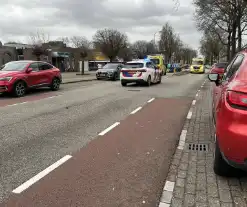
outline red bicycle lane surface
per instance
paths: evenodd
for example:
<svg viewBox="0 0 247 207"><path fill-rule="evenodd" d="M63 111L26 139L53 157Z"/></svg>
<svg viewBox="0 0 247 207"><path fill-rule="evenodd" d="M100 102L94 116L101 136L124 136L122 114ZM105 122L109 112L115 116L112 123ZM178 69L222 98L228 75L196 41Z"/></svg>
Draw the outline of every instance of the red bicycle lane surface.
<svg viewBox="0 0 247 207"><path fill-rule="evenodd" d="M167 174L169 169L170 161L175 150L186 116L191 104L192 99L183 98L178 99L156 99L152 102L147 104L139 111L136 114L130 115L116 127L104 135L98 137L92 141L86 146L74 154L72 158L20 194L12 194L6 202L0 205L6 207L42 207L46 206L53 207L72 207L79 206L92 207L105 206L110 207L121 206L156 206L159 201Z"/></svg>
<svg viewBox="0 0 247 207"><path fill-rule="evenodd" d="M6 96L0 96L0 108L3 107L13 105L22 104L27 102L31 102L41 100L47 98L48 98L59 95L58 94L58 92L46 92L42 93L38 93L28 94L27 95L23 97L17 98Z"/></svg>

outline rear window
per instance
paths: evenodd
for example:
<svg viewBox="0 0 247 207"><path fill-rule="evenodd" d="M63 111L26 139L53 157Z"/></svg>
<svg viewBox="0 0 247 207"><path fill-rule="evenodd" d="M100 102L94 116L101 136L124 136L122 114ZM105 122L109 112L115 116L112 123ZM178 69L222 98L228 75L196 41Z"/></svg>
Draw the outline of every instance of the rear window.
<svg viewBox="0 0 247 207"><path fill-rule="evenodd" d="M155 65L159 65L160 64L160 60L158 59L150 59Z"/></svg>
<svg viewBox="0 0 247 207"><path fill-rule="evenodd" d="M228 63L218 63L214 65L216 66L214 67L221 68L226 68L228 65Z"/></svg>
<svg viewBox="0 0 247 207"><path fill-rule="evenodd" d="M126 63L123 68L143 68L144 66L144 64L142 63Z"/></svg>

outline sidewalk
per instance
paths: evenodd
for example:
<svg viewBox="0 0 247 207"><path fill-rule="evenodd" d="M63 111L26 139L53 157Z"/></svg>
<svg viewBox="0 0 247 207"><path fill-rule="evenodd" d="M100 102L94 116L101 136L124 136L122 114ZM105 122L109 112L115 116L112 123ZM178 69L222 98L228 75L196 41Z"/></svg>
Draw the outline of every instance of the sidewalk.
<svg viewBox="0 0 247 207"><path fill-rule="evenodd" d="M196 102L194 101L188 114L186 123L180 137L180 142L173 158L172 164L171 164L159 206L162 207L187 207L191 206L206 207L229 207L234 206L245 207L247 203L247 178L224 178L215 175L213 171L214 142L213 133L213 127L211 109L211 84L207 80L204 85L198 92L198 96L195 97Z"/></svg>
<svg viewBox="0 0 247 207"><path fill-rule="evenodd" d="M84 75L80 75L79 72L66 72L62 73L62 84L74 83L78 82L91 81L96 80L96 71L88 71L90 72L85 72L85 74Z"/></svg>

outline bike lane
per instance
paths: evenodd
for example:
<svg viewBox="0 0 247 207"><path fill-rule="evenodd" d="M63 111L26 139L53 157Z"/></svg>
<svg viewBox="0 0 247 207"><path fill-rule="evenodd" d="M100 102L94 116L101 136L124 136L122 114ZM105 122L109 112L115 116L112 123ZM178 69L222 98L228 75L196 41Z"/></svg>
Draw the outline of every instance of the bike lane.
<svg viewBox="0 0 247 207"><path fill-rule="evenodd" d="M8 207L36 207L43 206L62 207L85 206L89 207L106 206L155 206L159 203L166 177L169 169L170 161L174 153L192 100L188 98L179 98L175 99L156 99L131 113L126 119L116 123L110 131L104 131L95 139L79 151L72 155L72 157L41 179L26 189L20 186L19 193L17 189L6 202L1 204L0 206Z"/></svg>

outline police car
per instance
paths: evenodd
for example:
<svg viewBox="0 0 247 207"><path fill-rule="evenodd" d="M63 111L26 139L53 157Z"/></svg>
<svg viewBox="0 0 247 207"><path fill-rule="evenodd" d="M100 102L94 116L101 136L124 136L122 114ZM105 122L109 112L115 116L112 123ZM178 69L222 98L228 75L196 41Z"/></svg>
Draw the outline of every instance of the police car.
<svg viewBox="0 0 247 207"><path fill-rule="evenodd" d="M153 83L161 83L162 75L162 73L160 69L158 69L150 59L140 59L138 60L134 60L126 63L123 67L120 74L120 79L122 86L126 86L129 83L145 84L145 85L149 86Z"/></svg>

